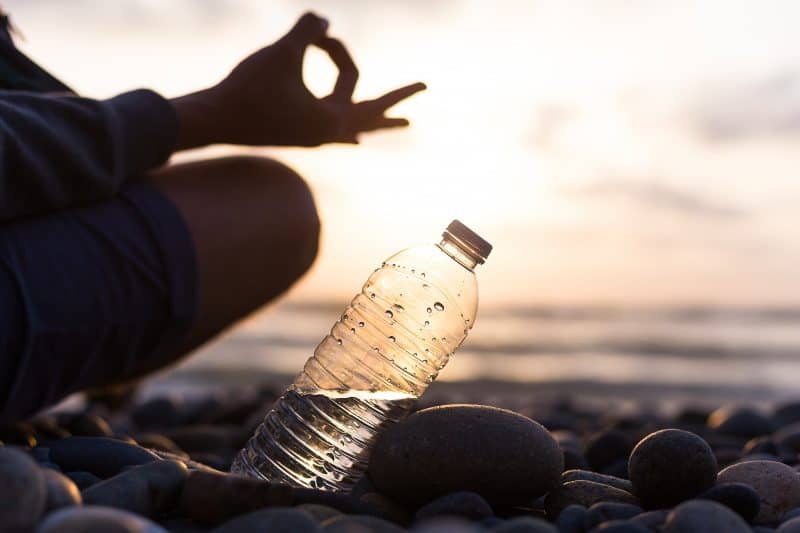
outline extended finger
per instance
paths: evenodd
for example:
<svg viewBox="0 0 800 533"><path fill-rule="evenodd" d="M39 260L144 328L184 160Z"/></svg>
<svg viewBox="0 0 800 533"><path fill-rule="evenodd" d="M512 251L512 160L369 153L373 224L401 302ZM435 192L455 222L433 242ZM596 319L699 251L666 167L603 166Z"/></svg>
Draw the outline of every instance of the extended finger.
<svg viewBox="0 0 800 533"><path fill-rule="evenodd" d="M351 56L345 46L340 40L327 36L322 38L315 44L327 53L339 71L335 86L331 95L338 100L347 101L351 101L359 75L358 70Z"/></svg>
<svg viewBox="0 0 800 533"><path fill-rule="evenodd" d="M382 96L376 99L362 102L362 104L373 112L382 114L386 110L403 100L421 91L426 89L426 84L419 82L389 92Z"/></svg>
<svg viewBox="0 0 800 533"><path fill-rule="evenodd" d="M324 36L328 28L328 20L309 12L303 15L296 23L292 29L284 36L283 40L303 49L309 45L318 41Z"/></svg>

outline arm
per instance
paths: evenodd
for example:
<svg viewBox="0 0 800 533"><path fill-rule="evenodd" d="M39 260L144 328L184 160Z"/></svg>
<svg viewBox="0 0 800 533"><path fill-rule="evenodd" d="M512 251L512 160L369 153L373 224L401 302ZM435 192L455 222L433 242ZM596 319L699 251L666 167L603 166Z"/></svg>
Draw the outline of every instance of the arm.
<svg viewBox="0 0 800 533"><path fill-rule="evenodd" d="M109 100L100 101L72 96L46 95L22 92L0 92L0 221L111 197L126 179L143 173L164 163L174 149L178 127L174 110L168 102L152 91L142 90L123 94Z"/></svg>

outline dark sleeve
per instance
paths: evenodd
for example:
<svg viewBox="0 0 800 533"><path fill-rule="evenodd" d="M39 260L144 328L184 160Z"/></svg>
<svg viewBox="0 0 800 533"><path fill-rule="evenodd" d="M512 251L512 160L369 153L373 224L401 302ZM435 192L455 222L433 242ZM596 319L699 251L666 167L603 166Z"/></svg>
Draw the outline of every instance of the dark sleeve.
<svg viewBox="0 0 800 533"><path fill-rule="evenodd" d="M177 118L172 104L151 90L136 90L102 101L67 95L51 95L12 91L0 91L0 221L75 205L80 205L111 197L126 179L136 177L166 162L174 149L177 136Z"/></svg>

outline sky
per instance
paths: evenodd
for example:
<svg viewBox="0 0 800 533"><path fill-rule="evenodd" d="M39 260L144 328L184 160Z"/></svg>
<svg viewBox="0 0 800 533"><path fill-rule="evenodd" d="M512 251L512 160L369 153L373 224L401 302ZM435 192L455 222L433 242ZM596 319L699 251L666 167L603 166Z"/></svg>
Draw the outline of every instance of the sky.
<svg viewBox="0 0 800 533"><path fill-rule="evenodd" d="M792 305L800 302L800 233L796 217L800 196L800 43L796 30L800 7L797 2L690 2L443 0L421 2L188 0L17 0L1 2L25 37L19 46L81 93L100 98L142 86L172 97L212 85L248 53L278 38L304 10L311 9L331 19L330 33L346 41L362 73L355 96L367 98L408 82L425 81L430 89L397 107L395 113L412 121L411 129L364 136L360 146L333 146L312 150L215 147L177 156L181 160L247 152L281 159L303 174L315 193L323 223L322 251L313 269L289 295L293 300L344 299L355 293L374 267L394 252L411 245L434 242L450 220L458 217L496 246L478 273L482 304L747 305ZM305 69L306 82L320 96L331 87L335 71L319 51L310 52Z"/></svg>

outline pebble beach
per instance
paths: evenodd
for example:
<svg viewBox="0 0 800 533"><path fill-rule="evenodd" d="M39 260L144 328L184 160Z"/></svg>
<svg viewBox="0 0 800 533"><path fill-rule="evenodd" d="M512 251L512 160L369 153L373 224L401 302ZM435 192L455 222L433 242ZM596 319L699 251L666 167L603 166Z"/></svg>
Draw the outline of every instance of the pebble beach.
<svg viewBox="0 0 800 533"><path fill-rule="evenodd" d="M197 386L191 395L154 391L145 396L126 394L96 396L3 428L0 432L0 527L3 531L248 532L471 532L486 531L523 533L644 532L800 532L800 403L785 400L766 404L687 402L667 413L644 402L614 401L599 396L586 401L548 391L523 397L509 385L510 395L487 387L436 384L419 400L414 413L385 432L373 448L368 472L350 494L296 488L227 474L234 457L282 390L282 381L257 385Z"/></svg>

